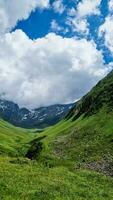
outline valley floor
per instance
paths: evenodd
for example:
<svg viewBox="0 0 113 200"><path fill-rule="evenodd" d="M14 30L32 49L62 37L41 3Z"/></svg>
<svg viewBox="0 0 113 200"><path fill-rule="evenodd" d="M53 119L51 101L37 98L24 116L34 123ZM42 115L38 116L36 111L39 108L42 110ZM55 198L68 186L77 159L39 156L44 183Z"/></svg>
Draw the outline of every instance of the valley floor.
<svg viewBox="0 0 113 200"><path fill-rule="evenodd" d="M101 174L91 171L79 169L77 170L71 171L67 168L62 166L56 167L51 168L46 166L46 167L36 162L21 158L18 159L4 156L0 156L0 200L113 200L113 179L105 176Z"/></svg>
<svg viewBox="0 0 113 200"><path fill-rule="evenodd" d="M113 138L113 127L112 122L113 116L113 112L107 112L105 107L96 115L94 115L89 118L84 118L80 117L79 119L73 122L70 120L61 122L57 125L48 129L41 133L36 133L36 130L28 130L17 128L3 121L0 121L0 200L113 200L113 144L112 146ZM91 166L88 164L92 164L96 167L91 170ZM98 163L100 163L100 166L98 170ZM32 159L28 159L29 155Z"/></svg>

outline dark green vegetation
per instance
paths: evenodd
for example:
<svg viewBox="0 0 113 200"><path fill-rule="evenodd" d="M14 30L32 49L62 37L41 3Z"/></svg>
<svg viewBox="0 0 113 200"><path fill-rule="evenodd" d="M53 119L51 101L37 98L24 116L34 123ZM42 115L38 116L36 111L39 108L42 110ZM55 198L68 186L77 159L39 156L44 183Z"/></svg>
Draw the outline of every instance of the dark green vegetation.
<svg viewBox="0 0 113 200"><path fill-rule="evenodd" d="M108 77L106 77L102 80L86 95L79 101L78 102L75 107L71 110L67 116L67 120L68 119L71 117L73 117L74 120L81 116L83 113L85 117L86 116L91 116L92 114L96 114L103 106L107 106L108 110L113 110L113 71L106 76Z"/></svg>
<svg viewBox="0 0 113 200"><path fill-rule="evenodd" d="M26 130L14 128L5 122L1 121L0 136L0 153L1 151L0 160L0 197L4 200L18 200L22 199L31 200L83 200L113 200L113 86L113 72L111 72L105 79L98 83L96 87L78 102L75 108L73 108L66 118L58 124L53 127L48 128L46 131L38 133L34 130L30 132Z"/></svg>

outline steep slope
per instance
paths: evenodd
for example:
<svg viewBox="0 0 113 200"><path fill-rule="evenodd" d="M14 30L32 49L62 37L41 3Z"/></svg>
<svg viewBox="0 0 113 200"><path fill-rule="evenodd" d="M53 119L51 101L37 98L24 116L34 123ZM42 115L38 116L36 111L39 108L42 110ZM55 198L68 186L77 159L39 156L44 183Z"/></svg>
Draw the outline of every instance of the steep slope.
<svg viewBox="0 0 113 200"><path fill-rule="evenodd" d="M113 73L111 73L103 80L89 93L71 110L67 117L58 124L41 133L29 133L26 138L25 134L26 130L15 128L5 122L3 122L3 135L1 135L2 130L0 125L0 137L3 138L1 145L5 146L8 141L8 147L5 152L5 155L1 150L0 161L0 197L4 200L8 199L9 200L25 199L29 200L33 199L60 200L73 200L77 199L82 200L113 200L113 120L113 111L112 100L107 100L107 98L112 99L112 93L109 88L113 82ZM95 98L88 105L86 110L87 101L84 101L84 98L87 99L87 96L94 96L95 93ZM13 154L9 154L9 147L13 145ZM98 107L96 101L96 100L99 94L99 100L100 102ZM22 131L23 139L16 140L21 136ZM12 143L9 143L7 137L10 137ZM4 126L7 127L7 132L4 128ZM102 88L106 88L105 92ZM17 153L17 149L19 149L19 153Z"/></svg>
<svg viewBox="0 0 113 200"><path fill-rule="evenodd" d="M107 106L108 110L109 110L113 109L113 71L110 72L112 73L110 73L102 80L86 95L79 101L78 102L74 108L68 113L67 118L74 117L74 120L81 116L83 113L86 116L90 116L98 112L103 106Z"/></svg>
<svg viewBox="0 0 113 200"><path fill-rule="evenodd" d="M45 148L43 150L40 159L42 160L46 159L49 161L50 163L53 157L55 163L70 165L74 167L84 167L97 170L109 175L113 175L113 86L113 70L109 75L97 84L87 95L83 97L69 113L65 119L65 120L53 127L42 133L40 136L47 136L43 140L43 144ZM47 158L47 154L49 155L48 160Z"/></svg>
<svg viewBox="0 0 113 200"><path fill-rule="evenodd" d="M0 100L0 117L5 120L13 124L14 125L25 128L44 128L53 125L57 123L67 114L74 104L69 104L63 105L57 104L59 105L54 105L46 107L42 107L37 109L29 110L26 108L18 108L20 107L16 104L10 101L2 100Z"/></svg>

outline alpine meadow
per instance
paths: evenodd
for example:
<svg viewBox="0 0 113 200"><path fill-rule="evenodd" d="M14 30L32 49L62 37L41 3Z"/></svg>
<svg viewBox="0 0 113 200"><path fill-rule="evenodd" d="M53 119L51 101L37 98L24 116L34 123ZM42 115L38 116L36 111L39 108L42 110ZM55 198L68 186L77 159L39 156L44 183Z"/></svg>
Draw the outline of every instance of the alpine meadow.
<svg viewBox="0 0 113 200"><path fill-rule="evenodd" d="M10 0L1 0L0 5L0 200L113 200L113 0L77 0L73 1L57 0L21 0L17 2Z"/></svg>

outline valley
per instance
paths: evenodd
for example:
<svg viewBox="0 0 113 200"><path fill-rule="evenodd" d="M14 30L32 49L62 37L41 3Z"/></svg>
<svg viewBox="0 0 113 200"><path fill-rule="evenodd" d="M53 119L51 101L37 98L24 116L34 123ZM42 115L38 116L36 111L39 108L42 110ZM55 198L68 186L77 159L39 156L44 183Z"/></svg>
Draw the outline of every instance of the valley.
<svg viewBox="0 0 113 200"><path fill-rule="evenodd" d="M113 0L0 0L0 200L113 200Z"/></svg>
<svg viewBox="0 0 113 200"><path fill-rule="evenodd" d="M21 200L19 199L34 200L84 200L113 200L113 70L111 73L97 84L91 91L82 98L76 104L60 122L53 126L47 128L41 132L36 129L25 129L16 127L1 119L0 122L0 199L7 200Z"/></svg>

